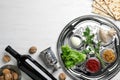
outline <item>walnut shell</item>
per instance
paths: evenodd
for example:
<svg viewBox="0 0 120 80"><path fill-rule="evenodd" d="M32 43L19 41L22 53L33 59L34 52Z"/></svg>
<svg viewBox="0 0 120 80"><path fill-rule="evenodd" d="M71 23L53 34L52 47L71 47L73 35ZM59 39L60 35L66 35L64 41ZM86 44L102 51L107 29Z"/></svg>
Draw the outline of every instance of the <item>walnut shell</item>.
<svg viewBox="0 0 120 80"><path fill-rule="evenodd" d="M6 73L8 74L4 74L5 78L5 80L11 80L12 78L12 77L11 73Z"/></svg>
<svg viewBox="0 0 120 80"><path fill-rule="evenodd" d="M59 78L59 80L65 80L66 78L66 74L64 73L60 73Z"/></svg>
<svg viewBox="0 0 120 80"><path fill-rule="evenodd" d="M9 55L4 55L3 58L4 63L5 62L9 62L11 59Z"/></svg>
<svg viewBox="0 0 120 80"><path fill-rule="evenodd" d="M11 72L10 71L9 69L3 69L2 73L3 71L3 74L7 74Z"/></svg>
<svg viewBox="0 0 120 80"><path fill-rule="evenodd" d="M36 53L37 49L37 47L33 46L31 48L30 46L29 53L32 54Z"/></svg>
<svg viewBox="0 0 120 80"><path fill-rule="evenodd" d="M13 72L12 75L14 80L18 80L18 74L15 72Z"/></svg>

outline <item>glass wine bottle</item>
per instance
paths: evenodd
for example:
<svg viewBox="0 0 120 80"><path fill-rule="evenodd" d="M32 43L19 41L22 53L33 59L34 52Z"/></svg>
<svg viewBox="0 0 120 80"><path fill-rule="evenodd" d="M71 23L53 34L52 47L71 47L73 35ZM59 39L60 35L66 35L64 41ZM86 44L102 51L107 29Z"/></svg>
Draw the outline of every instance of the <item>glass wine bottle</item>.
<svg viewBox="0 0 120 80"><path fill-rule="evenodd" d="M58 80L51 74L41 65L30 56L28 55L21 55L17 52L10 46L7 46L5 50L11 54L15 59L16 57L17 63L18 68L19 68L34 80Z"/></svg>

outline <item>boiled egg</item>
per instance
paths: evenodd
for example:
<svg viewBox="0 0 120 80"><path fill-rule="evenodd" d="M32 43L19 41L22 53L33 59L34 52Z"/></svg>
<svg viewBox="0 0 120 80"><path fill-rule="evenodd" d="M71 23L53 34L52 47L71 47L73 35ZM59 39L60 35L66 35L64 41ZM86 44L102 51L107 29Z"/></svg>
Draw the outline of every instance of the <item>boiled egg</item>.
<svg viewBox="0 0 120 80"><path fill-rule="evenodd" d="M74 36L73 35L70 39L72 45L77 48L80 46L81 42L81 41L80 37Z"/></svg>

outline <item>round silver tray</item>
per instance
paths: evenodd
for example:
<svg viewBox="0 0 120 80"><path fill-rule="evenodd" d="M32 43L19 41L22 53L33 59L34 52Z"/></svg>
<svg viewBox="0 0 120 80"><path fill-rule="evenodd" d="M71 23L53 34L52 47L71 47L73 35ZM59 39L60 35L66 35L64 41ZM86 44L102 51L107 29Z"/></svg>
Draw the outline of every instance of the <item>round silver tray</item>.
<svg viewBox="0 0 120 80"><path fill-rule="evenodd" d="M109 20L99 16L91 15L84 15L86 16L82 16L77 18L73 20L65 26L65 27L62 31L58 39L57 46L57 50L59 61L63 70L74 80L107 80L112 78L113 77L119 72L120 68L120 49L119 51L120 45L119 47L120 43L120 31L118 27L112 22ZM99 72L94 74L90 73L84 71L84 67L77 68L75 65L75 68L67 69L65 66L63 60L62 62L61 53L62 55L61 46L62 46L66 44L68 44L73 48L75 48L71 46L69 42L70 37L74 35L80 35L80 37L82 37L81 30L84 29L84 26L92 26L90 27L93 33L97 34L98 31L97 30L98 27L101 27L106 29L113 28L115 29L117 33L113 40L107 44L105 44L103 45L103 49L106 48L110 48L114 49L117 56L116 61L108 66L104 69ZM82 48L81 46L79 49L75 49L77 50L81 50ZM95 31L97 32L94 32ZM96 38L97 40L97 37Z"/></svg>

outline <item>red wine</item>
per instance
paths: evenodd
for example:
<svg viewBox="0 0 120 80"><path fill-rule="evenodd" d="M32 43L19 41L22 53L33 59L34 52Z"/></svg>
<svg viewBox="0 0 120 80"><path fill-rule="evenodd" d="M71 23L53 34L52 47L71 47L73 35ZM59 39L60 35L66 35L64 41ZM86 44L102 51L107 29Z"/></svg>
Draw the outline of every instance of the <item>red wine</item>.
<svg viewBox="0 0 120 80"><path fill-rule="evenodd" d="M7 46L5 50L11 54L15 59L16 57L17 62L17 66L24 72L34 80L58 80L51 74L41 65L30 56L28 55L21 55L9 46L8 47Z"/></svg>

